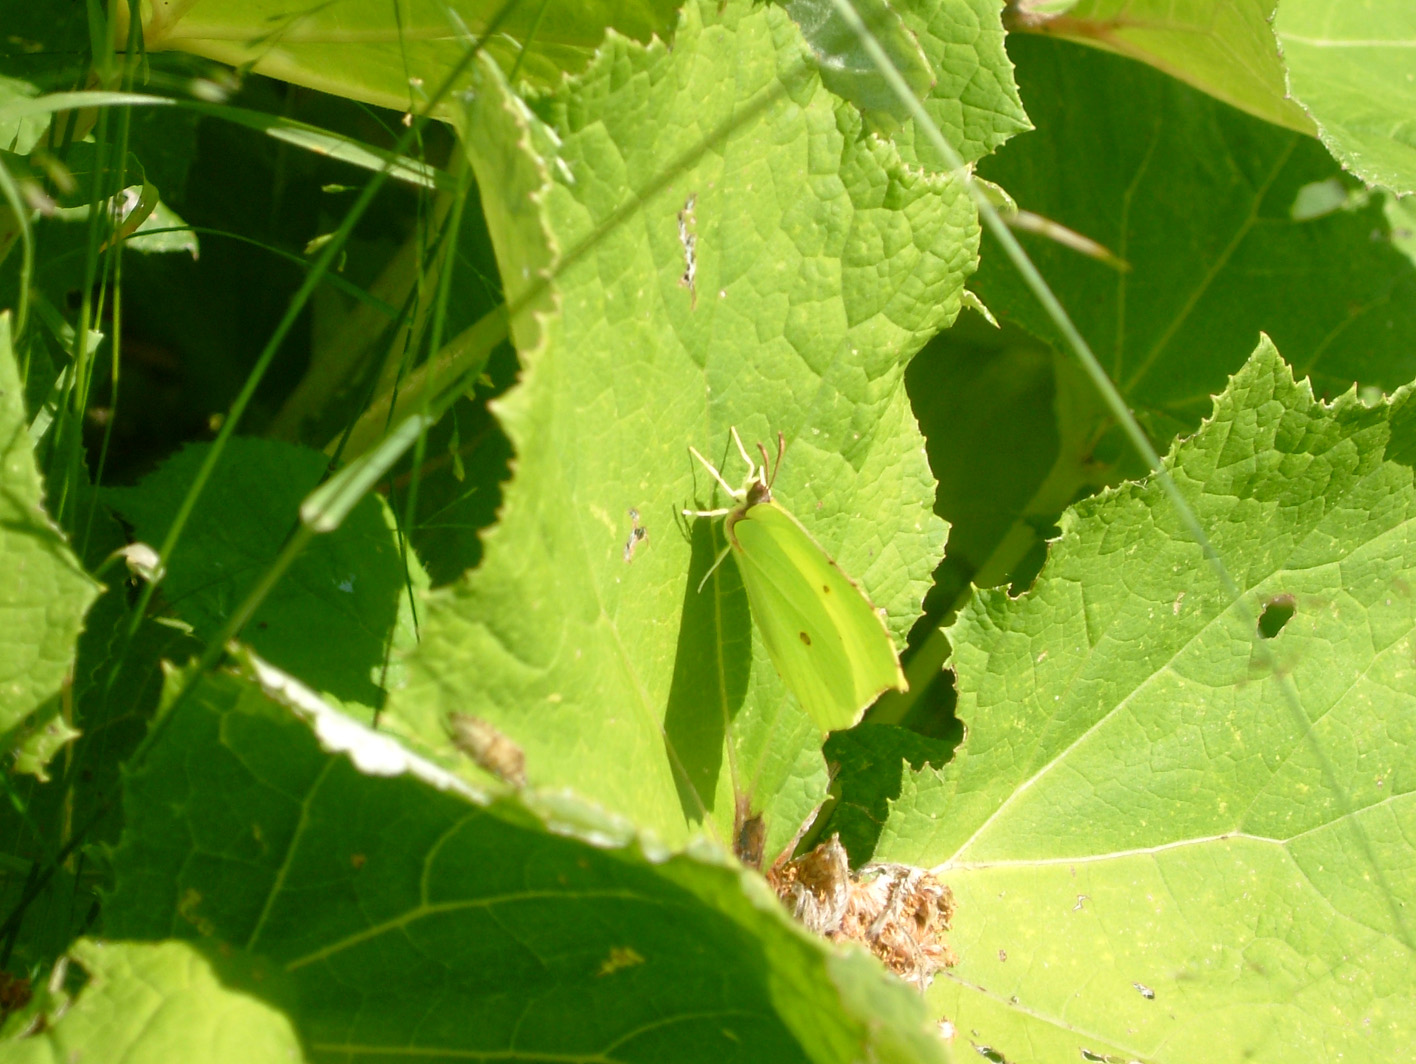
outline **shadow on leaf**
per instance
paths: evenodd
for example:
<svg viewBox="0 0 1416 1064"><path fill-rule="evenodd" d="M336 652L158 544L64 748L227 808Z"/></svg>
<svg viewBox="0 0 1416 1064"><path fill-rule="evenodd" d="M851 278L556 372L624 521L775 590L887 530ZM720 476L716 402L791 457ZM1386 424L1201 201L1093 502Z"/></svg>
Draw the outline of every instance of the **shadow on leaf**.
<svg viewBox="0 0 1416 1064"><path fill-rule="evenodd" d="M685 817L691 821L703 820L712 809L721 765L727 726L744 703L751 666L751 622L748 604L734 560L727 557L699 592L699 586L719 550L713 531L718 521L698 518L691 526L691 558L685 586L674 671L664 725L665 741Z"/></svg>

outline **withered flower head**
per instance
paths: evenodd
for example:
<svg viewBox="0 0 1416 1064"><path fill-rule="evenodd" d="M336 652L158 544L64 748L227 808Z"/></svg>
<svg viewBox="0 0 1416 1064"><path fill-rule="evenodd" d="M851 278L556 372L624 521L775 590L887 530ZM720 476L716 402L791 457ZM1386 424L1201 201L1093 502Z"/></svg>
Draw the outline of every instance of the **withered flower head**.
<svg viewBox="0 0 1416 1064"><path fill-rule="evenodd" d="M767 880L795 917L811 930L833 941L852 941L863 945L898 975L924 991L938 971L957 962L942 936L949 928L956 907L951 890L926 869L900 864L871 864L852 874L840 837L835 835L808 853L770 869Z"/></svg>

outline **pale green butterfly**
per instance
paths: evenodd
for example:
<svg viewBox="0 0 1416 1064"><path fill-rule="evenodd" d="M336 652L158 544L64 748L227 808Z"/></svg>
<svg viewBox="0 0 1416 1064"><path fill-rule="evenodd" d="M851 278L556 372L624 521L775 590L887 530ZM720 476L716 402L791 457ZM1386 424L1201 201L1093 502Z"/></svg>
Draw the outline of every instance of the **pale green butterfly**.
<svg viewBox="0 0 1416 1064"><path fill-rule="evenodd" d="M769 473L767 452L760 442L761 467L753 462L734 427L730 433L749 471L743 486L734 490L708 460L690 446L690 451L737 503L734 507L704 511L684 510L685 516L723 517L727 544L699 585L699 591L731 550L735 556L754 620L774 666L807 713L824 732L852 727L875 698L887 689L905 690L907 686L891 636L868 599L796 519L772 499L771 486L784 451L784 438L779 431L777 463Z"/></svg>

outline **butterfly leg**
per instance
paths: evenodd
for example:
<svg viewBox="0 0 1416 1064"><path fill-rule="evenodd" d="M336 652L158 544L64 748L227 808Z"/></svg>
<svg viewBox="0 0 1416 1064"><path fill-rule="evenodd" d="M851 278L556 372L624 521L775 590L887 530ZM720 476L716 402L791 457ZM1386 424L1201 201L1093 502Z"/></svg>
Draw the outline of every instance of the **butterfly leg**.
<svg viewBox="0 0 1416 1064"><path fill-rule="evenodd" d="M730 551L730 546L725 546L722 551L718 554L712 565L700 582L698 586L697 592L701 593L708 580L721 564Z"/></svg>

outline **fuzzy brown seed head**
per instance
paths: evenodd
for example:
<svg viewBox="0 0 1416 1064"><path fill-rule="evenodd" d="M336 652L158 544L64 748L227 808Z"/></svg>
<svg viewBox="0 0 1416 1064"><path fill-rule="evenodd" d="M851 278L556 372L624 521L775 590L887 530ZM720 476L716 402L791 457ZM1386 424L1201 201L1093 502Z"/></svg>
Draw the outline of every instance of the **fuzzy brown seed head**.
<svg viewBox="0 0 1416 1064"><path fill-rule="evenodd" d="M836 834L811 851L773 871L769 879L777 893L798 920L815 933L831 938L839 931L848 900L850 875L847 855Z"/></svg>
<svg viewBox="0 0 1416 1064"><path fill-rule="evenodd" d="M899 976L924 991L937 972L957 962L942 936L949 929L956 906L951 890L927 870L902 864L874 864L851 874L846 854L836 835L810 852L771 869L767 880L795 917L811 930L833 941L855 941L868 949Z"/></svg>

